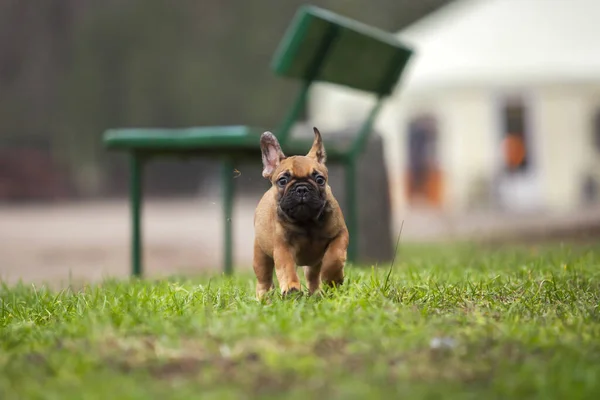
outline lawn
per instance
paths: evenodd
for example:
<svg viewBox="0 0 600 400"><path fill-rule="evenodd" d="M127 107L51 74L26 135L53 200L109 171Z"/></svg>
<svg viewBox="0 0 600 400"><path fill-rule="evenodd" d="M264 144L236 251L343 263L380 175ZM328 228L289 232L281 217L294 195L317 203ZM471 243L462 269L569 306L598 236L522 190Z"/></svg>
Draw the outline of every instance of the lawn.
<svg viewBox="0 0 600 400"><path fill-rule="evenodd" d="M558 247L483 249L470 246L434 247L403 246L392 270L385 266L361 268L348 267L346 285L318 296L282 299L276 295L262 305L254 299L254 279L250 272L239 272L231 279L219 276L124 282L115 281L57 292L30 286L0 287L0 399L46 398L51 399L170 399L287 398L291 399L440 398L482 398L600 399L600 247Z"/></svg>

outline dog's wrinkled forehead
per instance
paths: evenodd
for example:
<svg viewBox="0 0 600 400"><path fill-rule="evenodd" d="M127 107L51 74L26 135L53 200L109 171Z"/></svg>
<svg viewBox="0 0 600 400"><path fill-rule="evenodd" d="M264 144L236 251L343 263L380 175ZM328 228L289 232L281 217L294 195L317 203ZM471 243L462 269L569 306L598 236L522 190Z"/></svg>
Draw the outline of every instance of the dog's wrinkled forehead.
<svg viewBox="0 0 600 400"><path fill-rule="evenodd" d="M291 156L282 161L278 169L278 174L286 172L297 178L303 178L312 176L316 171L320 174L327 175L327 169L325 165L316 163L311 158L304 156Z"/></svg>

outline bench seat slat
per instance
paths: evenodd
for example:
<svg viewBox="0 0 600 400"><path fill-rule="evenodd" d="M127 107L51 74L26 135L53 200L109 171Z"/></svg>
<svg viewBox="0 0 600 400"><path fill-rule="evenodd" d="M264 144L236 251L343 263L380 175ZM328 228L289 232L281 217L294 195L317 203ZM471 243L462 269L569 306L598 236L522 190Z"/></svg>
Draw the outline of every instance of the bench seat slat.
<svg viewBox="0 0 600 400"><path fill-rule="evenodd" d="M236 148L257 147L262 130L243 126L208 126L206 127L172 128L132 128L112 129L106 132L104 140L107 147L113 149L123 149L139 150L191 148L219 147L223 146Z"/></svg>
<svg viewBox="0 0 600 400"><path fill-rule="evenodd" d="M144 153L190 151L199 151L207 153L216 152L233 152L260 153L260 136L265 130L257 128L244 126L214 126L212 127L168 128L130 128L112 129L106 132L104 139L106 147L113 150L132 151ZM307 154L312 144L311 140L297 139L290 139L283 148L286 155ZM331 159L341 159L347 150L346 146L324 140L328 155Z"/></svg>

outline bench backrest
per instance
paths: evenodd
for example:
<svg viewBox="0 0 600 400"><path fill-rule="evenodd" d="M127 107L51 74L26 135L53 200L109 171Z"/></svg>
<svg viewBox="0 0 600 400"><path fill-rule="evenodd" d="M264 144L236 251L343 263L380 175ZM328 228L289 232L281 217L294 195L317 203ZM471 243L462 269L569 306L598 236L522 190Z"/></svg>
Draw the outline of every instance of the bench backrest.
<svg viewBox="0 0 600 400"><path fill-rule="evenodd" d="M306 81L322 81L338 84L381 95L390 95L412 52L391 34L379 30L314 6L305 6L300 8L280 43L272 62L272 68L276 74L287 77L300 79Z"/></svg>
<svg viewBox="0 0 600 400"><path fill-rule="evenodd" d="M314 6L303 6L296 13L273 58L271 66L276 75L300 80L304 83L300 94L278 133L281 139L286 139L291 127L305 103L307 92L311 84L316 81L333 83L375 94L380 100L392 93L413 51L401 43L394 35ZM380 108L377 104L374 113Z"/></svg>

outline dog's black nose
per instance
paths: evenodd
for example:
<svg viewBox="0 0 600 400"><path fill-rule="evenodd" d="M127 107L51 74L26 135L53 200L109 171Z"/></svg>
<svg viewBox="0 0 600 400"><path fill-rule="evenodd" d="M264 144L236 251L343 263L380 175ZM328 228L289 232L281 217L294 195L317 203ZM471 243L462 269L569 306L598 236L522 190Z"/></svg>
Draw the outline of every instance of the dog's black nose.
<svg viewBox="0 0 600 400"><path fill-rule="evenodd" d="M306 195L308 192L308 187L301 185L302 186L297 186L295 190L297 195L302 196Z"/></svg>

